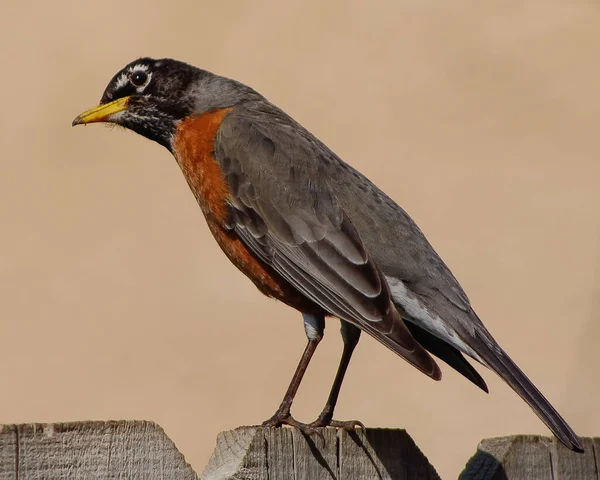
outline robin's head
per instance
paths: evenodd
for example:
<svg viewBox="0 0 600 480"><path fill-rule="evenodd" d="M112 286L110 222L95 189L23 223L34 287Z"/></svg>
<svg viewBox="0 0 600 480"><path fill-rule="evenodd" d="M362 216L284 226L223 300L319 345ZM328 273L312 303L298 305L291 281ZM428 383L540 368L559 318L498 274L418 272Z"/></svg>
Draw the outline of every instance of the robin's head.
<svg viewBox="0 0 600 480"><path fill-rule="evenodd" d="M86 111L74 119L73 125L101 122L117 124L134 131L171 149L171 140L180 121L191 115L198 115L213 109L232 106L255 95L253 90L235 81L221 77L179 61L170 59L161 59L141 58L127 65L112 78L102 96L99 106Z"/></svg>

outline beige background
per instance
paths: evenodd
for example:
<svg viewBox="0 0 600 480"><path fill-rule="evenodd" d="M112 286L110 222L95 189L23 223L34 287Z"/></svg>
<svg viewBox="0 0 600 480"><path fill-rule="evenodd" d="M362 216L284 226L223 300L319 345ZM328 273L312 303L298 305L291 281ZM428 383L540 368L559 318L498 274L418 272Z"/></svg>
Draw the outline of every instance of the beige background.
<svg viewBox="0 0 600 480"><path fill-rule="evenodd" d="M190 2L57 1L32 3L3 0L0 24L1 65L0 286L0 423L135 418L159 422L194 466L201 471L221 430L260 422L274 413L305 343L300 315L262 296L220 253L173 159L166 150L128 131L95 126L71 129L72 117L97 103L108 80L123 65L139 56L172 56L251 84L309 128L345 159L368 175L411 213L467 290L477 311L493 333L581 435L600 435L598 355L599 231L600 10L593 2L433 1ZM455 478L481 438L516 433L549 433L527 406L491 372L483 372L492 392L489 397L445 367L443 382L433 382L365 336L353 360L337 413L341 419L357 418L370 426L405 427L445 478ZM333 322L308 374L293 411L300 420L311 421L323 405L342 345Z"/></svg>

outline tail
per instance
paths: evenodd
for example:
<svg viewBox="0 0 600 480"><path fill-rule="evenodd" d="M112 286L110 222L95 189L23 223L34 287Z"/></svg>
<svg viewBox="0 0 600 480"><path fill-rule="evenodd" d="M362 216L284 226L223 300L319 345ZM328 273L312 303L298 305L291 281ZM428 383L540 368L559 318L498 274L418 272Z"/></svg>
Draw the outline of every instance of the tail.
<svg viewBox="0 0 600 480"><path fill-rule="evenodd" d="M489 393L487 385L481 376L469 362L467 361L459 350L448 343L431 334L411 321L405 321L406 325L417 342L428 351L446 363L480 388L485 392Z"/></svg>
<svg viewBox="0 0 600 480"><path fill-rule="evenodd" d="M486 338L477 331L468 343L480 356L487 366L494 371L526 402L553 433L566 447L576 452L584 452L582 442L566 422L542 394L512 360L497 344L491 337Z"/></svg>

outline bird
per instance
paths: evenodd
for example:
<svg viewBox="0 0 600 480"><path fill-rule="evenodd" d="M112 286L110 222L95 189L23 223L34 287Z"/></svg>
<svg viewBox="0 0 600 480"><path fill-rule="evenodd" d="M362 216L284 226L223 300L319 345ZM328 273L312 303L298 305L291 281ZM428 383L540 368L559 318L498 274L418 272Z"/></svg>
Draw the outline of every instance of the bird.
<svg viewBox="0 0 600 480"><path fill-rule="evenodd" d="M260 292L301 312L307 343L281 404L273 416L262 424L267 427L293 426L311 434L320 427L361 428L360 421L336 421L333 416L345 373L362 332L373 337L433 380L441 380L441 371L435 356L487 393L487 384L465 355L498 374L527 404L569 450L584 452L581 439L496 341L475 312L463 288L408 213L364 175L344 161L313 134L254 89L242 83L174 59L140 58L126 65L111 78L98 105L74 118L72 125L100 123L120 125L162 145L174 156L218 245L233 264L253 282ZM339 366L324 408L313 423L302 423L291 415L292 402L311 359L324 334L326 317L340 319L343 348Z"/></svg>

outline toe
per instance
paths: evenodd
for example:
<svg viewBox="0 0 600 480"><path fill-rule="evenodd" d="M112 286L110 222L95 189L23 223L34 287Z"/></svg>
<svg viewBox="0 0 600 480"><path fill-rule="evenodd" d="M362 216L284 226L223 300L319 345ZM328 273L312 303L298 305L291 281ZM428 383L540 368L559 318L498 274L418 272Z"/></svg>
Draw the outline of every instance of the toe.
<svg viewBox="0 0 600 480"><path fill-rule="evenodd" d="M330 427L347 430L353 430L357 428L366 429L363 423L359 421L355 420L345 421L341 421L330 419L325 419L320 417L309 425L314 428L326 427Z"/></svg>

